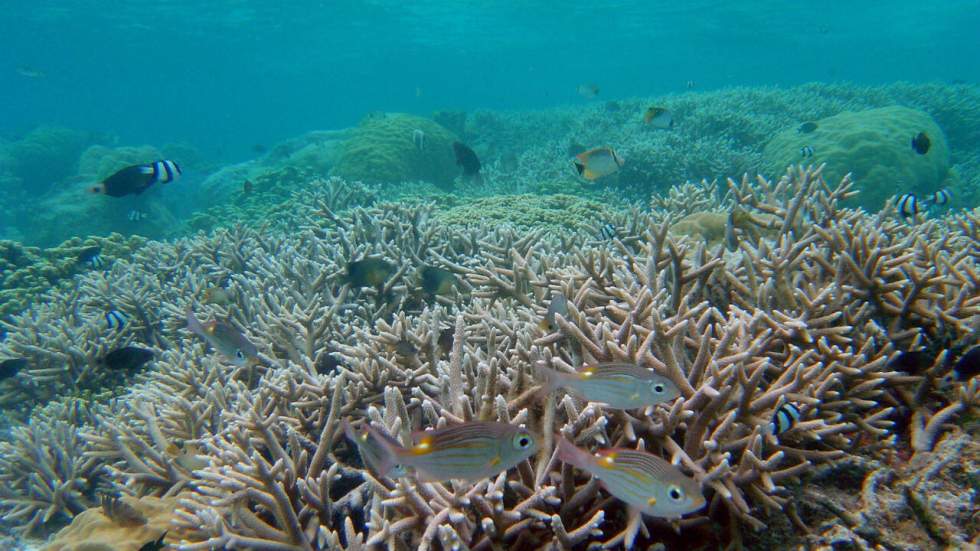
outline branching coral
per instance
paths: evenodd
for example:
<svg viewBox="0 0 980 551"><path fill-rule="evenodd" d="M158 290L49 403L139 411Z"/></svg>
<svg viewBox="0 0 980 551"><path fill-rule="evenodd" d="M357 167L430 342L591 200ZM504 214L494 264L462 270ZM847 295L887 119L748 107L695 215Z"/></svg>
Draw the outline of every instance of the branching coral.
<svg viewBox="0 0 980 551"><path fill-rule="evenodd" d="M713 210L744 209L761 230L735 232L736 250L669 233L671 217L634 212L616 217L617 237L599 241L593 232L552 233L479 226L461 231L436 224L429 205L340 209L320 190L286 221L293 231L278 237L242 227L169 244L151 244L113 269L111 281L92 275L49 307L51 315L77 303L83 313L116 302L135 316L127 337L162 349L154 370L140 376L140 384L102 411L84 432L87 460L104 467L103 483L136 495L177 495L183 549L467 548L474 549L605 546L675 540L678 530L687 543L740 542L743 527L760 528L781 512L793 515L792 489L797 478L852 454L907 448L904 419L918 419L911 447L927 449L950 417L975 407L976 384L957 383L952 394L935 392L946 365L939 361L928 374L898 372L889 363L895 351L927 346L955 351L971 343L979 314L975 219L964 216L910 226L886 211L874 216L839 208L852 183L826 183L819 168L795 168L778 181L731 181L725 202L712 190L702 201ZM406 442L412 430L471 420L491 420L526 425L541 436L541 453L510 471L474 484L379 478L363 465L340 429L341 419L365 419ZM640 447L669 459L699 482L710 505L704 512L679 521L631 520L597 482L551 458L556 431L585 448ZM671 404L632 411L613 411L560 393L542 397L534 372L540 364L563 370L598 361L631 361L671 378L683 395ZM231 304L206 306L213 314L231 317L259 347L260 366L233 368L179 326L183 310L214 284L230 289ZM380 288L352 289L343 279L347 262L368 257L384 258L398 268ZM428 264L448 269L461 279L451 295L420 299L416 273ZM538 326L553 292L569 297L568 315L557 316L558 331L546 334ZM794 403L802 415L792 429L774 436L767 428L776 407ZM66 322L73 332L87 327L83 317ZM727 527L725 535L706 529L709 520Z"/></svg>

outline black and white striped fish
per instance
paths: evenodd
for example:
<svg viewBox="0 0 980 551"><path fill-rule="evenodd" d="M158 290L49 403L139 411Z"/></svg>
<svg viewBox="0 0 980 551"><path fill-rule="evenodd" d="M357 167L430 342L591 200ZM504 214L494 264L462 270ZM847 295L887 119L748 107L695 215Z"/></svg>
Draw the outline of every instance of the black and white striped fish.
<svg viewBox="0 0 980 551"><path fill-rule="evenodd" d="M615 226L610 223L604 223L600 229L599 236L601 239L608 240L616 239L618 237L618 233Z"/></svg>
<svg viewBox="0 0 980 551"><path fill-rule="evenodd" d="M932 205L939 206L943 206L948 204L951 198L951 192L947 188L943 188L928 196L924 201Z"/></svg>
<svg viewBox="0 0 980 551"><path fill-rule="evenodd" d="M809 145L803 145L800 149L801 156L805 158L812 157L814 153L813 147Z"/></svg>
<svg viewBox="0 0 980 551"><path fill-rule="evenodd" d="M899 215L904 218L913 217L919 212L919 202L916 196L911 193L906 193L899 197L896 203L896 205Z"/></svg>
<svg viewBox="0 0 980 551"><path fill-rule="evenodd" d="M127 215L128 220L133 222L137 222L144 219L148 217L148 213L142 211L136 210L131 210Z"/></svg>
<svg viewBox="0 0 980 551"><path fill-rule="evenodd" d="M777 408L769 425L770 434L779 435L789 430L795 426L799 420L800 416L800 412L797 406L787 401Z"/></svg>
<svg viewBox="0 0 980 551"><path fill-rule="evenodd" d="M115 197L120 197L131 194L138 195L156 183L166 184L175 180L181 176L182 170L176 162L169 160L159 160L149 164L129 166L118 171L90 189L91 192L103 194Z"/></svg>
<svg viewBox="0 0 980 551"><path fill-rule="evenodd" d="M79 263L87 264L94 269L99 269L105 266L105 262L101 256L101 248L98 246L91 246L83 249L79 253L77 258Z"/></svg>
<svg viewBox="0 0 980 551"><path fill-rule="evenodd" d="M121 311L113 309L104 314L107 326L109 329L122 330L129 321L128 315Z"/></svg>

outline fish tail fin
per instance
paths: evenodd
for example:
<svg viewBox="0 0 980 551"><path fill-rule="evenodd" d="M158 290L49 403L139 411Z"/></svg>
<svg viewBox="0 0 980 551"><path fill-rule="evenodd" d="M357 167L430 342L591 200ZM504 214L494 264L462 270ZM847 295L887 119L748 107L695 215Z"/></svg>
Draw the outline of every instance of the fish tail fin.
<svg viewBox="0 0 980 551"><path fill-rule="evenodd" d="M587 451L580 449L563 436L558 436L557 441L556 456L558 460L584 470L588 470L593 462L592 457Z"/></svg>
<svg viewBox="0 0 980 551"><path fill-rule="evenodd" d="M379 446L375 464L374 466L379 476L386 476L396 467L402 464L402 456L405 448L393 437L373 427L368 422L364 428ZM348 438L353 433L353 429L348 435Z"/></svg>
<svg viewBox="0 0 980 551"><path fill-rule="evenodd" d="M535 373L537 377L541 382L542 386L538 392L542 395L546 396L561 386L562 376L560 373L555 370L538 363L535 367Z"/></svg>
<svg viewBox="0 0 980 551"><path fill-rule="evenodd" d="M186 311L186 328L192 332L198 335L204 335L205 333L203 326L193 313L192 309L189 305Z"/></svg>

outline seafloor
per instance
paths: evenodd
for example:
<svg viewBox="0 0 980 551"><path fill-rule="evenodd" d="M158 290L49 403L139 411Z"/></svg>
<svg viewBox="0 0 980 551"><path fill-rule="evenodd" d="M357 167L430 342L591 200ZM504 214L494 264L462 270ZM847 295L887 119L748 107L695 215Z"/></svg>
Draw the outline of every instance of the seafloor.
<svg viewBox="0 0 980 551"><path fill-rule="evenodd" d="M343 549L972 549L980 543L977 419L980 386L963 359L978 342L980 323L980 92L974 85L900 84L877 87L815 84L790 89L748 88L613 101L535 112L440 112L428 117L378 113L352 129L312 133L278 145L245 163L215 167L187 146L118 146L65 129L45 128L1 144L0 202L11 214L2 245L2 358L27 358L29 367L0 383L0 549L139 550L162 536L175 549ZM528 426L540 439L542 452L491 480L445 483L375 477L340 430L342 420L366 418L404 440L411 430L471 420L496 420ZM640 447L669 459L699 482L709 506L680 520L645 518L641 524L593 478L552 458L556 432L586 448ZM181 154L201 173L199 213L186 217L164 201L169 188L142 200L148 223L133 227L125 215L132 206L70 198L74 183L106 176L121 165ZM625 412L587 403L570 393L539 393L538 366L565 369L609 360L637 363L672 379L682 396L670 404ZM188 308L203 320L228 320L257 345L259 364L237 366L183 327ZM627 160L620 172L592 184L577 178L569 158L583 146L614 146ZM356 287L346 276L350 261L383 257L396 268L377 286ZM468 142L483 159L482 181L462 181L448 151L454 139ZM128 345L152 349L156 358L140 370L108 370L105 354ZM45 213L26 213L23 199L38 168L60 171L43 197ZM774 410L787 402L799 407L800 420L783 434L768 433ZM447 269L456 279L436 292L422 288L419 273L425 266ZM652 104L672 110L674 127L656 130L642 124L642 112ZM543 324L551 297L561 292L570 303L551 328ZM891 197L907 192L921 198L921 213L901 213ZM101 265L77 262L81 249L99 245ZM917 132L928 132L932 146L925 154L910 145ZM108 310L125 313L122 329L106 327ZM43 233L30 233L26 220L45 222ZM947 204L934 199L941 188L951 192Z"/></svg>

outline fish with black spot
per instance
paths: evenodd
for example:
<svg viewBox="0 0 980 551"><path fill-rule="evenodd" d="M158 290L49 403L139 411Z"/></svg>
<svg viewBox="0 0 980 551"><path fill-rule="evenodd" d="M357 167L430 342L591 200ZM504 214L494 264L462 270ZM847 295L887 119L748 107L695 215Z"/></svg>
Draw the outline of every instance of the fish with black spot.
<svg viewBox="0 0 980 551"><path fill-rule="evenodd" d="M361 260L348 262L346 274L342 277L342 281L349 284L354 288L369 287L373 287L380 290L388 279L397 271L395 266L391 263L385 260L377 258L366 258Z"/></svg>
<svg viewBox="0 0 980 551"><path fill-rule="evenodd" d="M808 134L814 132L818 128L818 124L812 121L808 121L799 125L797 129L797 133L802 134Z"/></svg>
<svg viewBox="0 0 980 551"><path fill-rule="evenodd" d="M16 376L20 371L28 366L28 360L24 358L10 358L12 359L7 359L0 362L0 380L12 378Z"/></svg>
<svg viewBox="0 0 980 551"><path fill-rule="evenodd" d="M625 163L624 159L617 154L612 148L606 147L599 147L581 153L575 156L573 160L573 165L578 175L589 181L594 181L600 178L616 173Z"/></svg>
<svg viewBox="0 0 980 551"><path fill-rule="evenodd" d="M90 189L92 193L107 195L113 197L122 197L128 195L139 195L155 184L159 183L164 184L172 182L181 176L182 170L176 162L168 160L159 160L152 163L129 166L118 171Z"/></svg>
<svg viewBox="0 0 980 551"><path fill-rule="evenodd" d="M674 125L673 114L667 109L663 107L651 106L645 111L643 119L645 125L653 128L662 129L671 129Z"/></svg>
<svg viewBox="0 0 980 551"><path fill-rule="evenodd" d="M164 541L169 531L164 531L157 539L149 541L141 546L137 551L161 551L165 549L167 545Z"/></svg>
<svg viewBox="0 0 980 551"><path fill-rule="evenodd" d="M482 177L480 173L482 165L476 153L468 146L460 142L456 141L452 145L457 165L461 167L463 177L473 183L478 184L482 183Z"/></svg>
<svg viewBox="0 0 980 551"><path fill-rule="evenodd" d="M457 277L450 271L442 268L429 266L425 266L420 270L419 275L422 289L427 296L432 297L451 294L455 288L457 283Z"/></svg>
<svg viewBox="0 0 980 551"><path fill-rule="evenodd" d="M931 146L931 140L925 132L920 132L911 138L911 148L919 155L925 155L929 150Z"/></svg>
<svg viewBox="0 0 980 551"><path fill-rule="evenodd" d="M954 378L959 381L967 381L980 374L980 345L974 346L963 354L955 363L952 371Z"/></svg>
<svg viewBox="0 0 980 551"><path fill-rule="evenodd" d="M135 372L149 362L154 359L154 352L151 350L134 346L127 346L112 351L104 356L101 363L110 370L119 371Z"/></svg>

